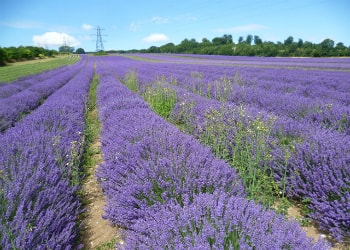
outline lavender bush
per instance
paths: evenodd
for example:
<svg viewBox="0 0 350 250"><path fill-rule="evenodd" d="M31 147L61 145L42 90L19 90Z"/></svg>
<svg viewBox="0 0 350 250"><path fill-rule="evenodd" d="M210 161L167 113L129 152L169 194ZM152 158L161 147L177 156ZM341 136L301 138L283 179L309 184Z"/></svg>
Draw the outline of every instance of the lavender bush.
<svg viewBox="0 0 350 250"><path fill-rule="evenodd" d="M82 70L83 65L86 64L86 58L78 62L80 63L65 67L63 73L60 68L40 75L34 75L25 79L25 81L20 81L20 83L14 83L16 86L21 85L29 85L21 91L17 91L0 100L0 106L2 107L0 110L0 132L2 132L11 126L26 114L30 112L40 105L45 99L65 84L78 73ZM1 86L0 91L4 90L5 86ZM56 73L58 70L57 75L52 76L52 72ZM9 88L12 84L12 83L8 83Z"/></svg>
<svg viewBox="0 0 350 250"><path fill-rule="evenodd" d="M195 64L151 63L131 60L124 58L116 60L109 57L105 73L110 72L122 79L132 69L138 76L138 93L142 94L151 85L161 79L165 87L175 89L177 102L170 117L182 128L199 138L201 133L205 132L206 119L205 115L207 110L220 110L221 102L228 102L234 107L244 104L247 115L252 123L261 113L266 121L271 117L277 118L270 129L271 135L265 145L269 145L268 152L272 153L269 167L283 192L290 197L302 200L308 200L308 205L311 210L309 216L315 219L321 229L330 232L335 239L346 240L349 236L349 214L348 210L349 198L349 153L348 120L349 104L348 73L338 71L301 70L237 67L215 67L211 65ZM239 98L233 103L235 96ZM235 145L233 140L230 145ZM186 59L181 62L186 63Z"/></svg>
<svg viewBox="0 0 350 250"><path fill-rule="evenodd" d="M246 200L241 182L237 178L235 171L224 162L215 158L208 148L202 146L191 137L183 134L150 111L149 107L143 101L115 79L107 75L102 68L98 95L99 114L102 125L102 148L105 161L98 169L98 177L107 196L106 218L126 229L126 244L119 247L128 249L143 248L158 249L166 248L173 249L199 249L218 248L239 246L243 249L255 246L279 247L327 249L328 245L321 241L314 245L296 223L290 222L270 211L266 211L260 206ZM269 243L268 239L275 239Z"/></svg>
<svg viewBox="0 0 350 250"><path fill-rule="evenodd" d="M98 176L107 195L108 201L106 212L107 216L112 222L125 227L129 227L151 207L160 205L171 200L181 201L182 194L192 195L204 192L212 193L216 188L237 195L244 195L243 188L235 173L235 171L222 161L216 159L207 147L205 148L192 138L181 133L149 110L144 102L132 95L130 91L112 78L102 77L98 90L99 96L98 100L102 125L102 146L105 162L99 169ZM116 95L109 95L111 84L115 89Z"/></svg>
<svg viewBox="0 0 350 250"><path fill-rule="evenodd" d="M267 210L256 204L241 197L233 196L226 193L216 193L212 194L199 194L190 199L184 195L182 205L170 202L148 213L144 219L140 219L132 226L132 230L123 233L127 234L126 241L121 245L116 246L119 249L267 249L328 249L331 247L325 241L321 240L315 243L309 238L305 238L305 233L295 221L286 221L284 217L280 215L276 215L273 211Z"/></svg>
<svg viewBox="0 0 350 250"><path fill-rule="evenodd" d="M349 178L350 174L348 166L350 162L349 147L349 137L343 134L316 127L308 123L301 123L289 118L281 116L274 117L275 121L269 129L271 134L263 144L267 146L267 155L271 154L272 158L268 160L269 168L274 171L275 180L280 183L280 188L290 197L301 199L310 199L309 206L313 212L308 215L317 221L321 229L330 232L338 241L349 237L349 195ZM185 94L178 94L181 98L173 111L172 116L176 122L190 122L187 126L199 137L208 137L208 124L216 124L218 130L226 133L221 140L216 143L216 148L220 145L220 151L227 155L229 161L233 150L237 149L237 140L242 137L237 137L237 125L246 122L254 124L259 114L258 110L247 105L245 117L234 116L234 111L230 117L225 117L229 109L238 109L227 104L224 113L218 105L189 93ZM206 111L214 109L221 114L216 117L220 119L213 121L205 117ZM270 120L269 115L260 112L265 121ZM254 133L252 135L249 140L254 140ZM182 105L182 103L191 103L192 105ZM184 119L184 115L189 118ZM252 128L247 125L247 129ZM210 135L215 136L215 132Z"/></svg>
<svg viewBox="0 0 350 250"><path fill-rule="evenodd" d="M74 68L81 68L82 65L86 63L85 57L81 57L82 60L72 65L66 66L68 65L64 66L54 69L45 71L44 72L32 75L25 76L11 82L7 83L0 83L0 99L9 97L12 95L24 90L28 88L44 81L48 79L57 77L67 71L71 71L73 67Z"/></svg>
<svg viewBox="0 0 350 250"><path fill-rule="evenodd" d="M1 219L0 224L0 245L5 249L78 249L82 246L77 246L76 241L79 228L77 218L81 211L81 207L75 192L77 191L79 174L79 159L83 140L85 104L90 83L94 72L92 63L88 63L82 71L52 95L38 108L0 136L0 202Z"/></svg>
<svg viewBox="0 0 350 250"><path fill-rule="evenodd" d="M275 170L275 178L280 184L282 192L286 191L289 196L303 200L310 199L309 206L312 211L309 215L317 221L321 229L329 232L338 240L346 240L349 236L349 185L348 176L350 176L348 165L350 160L349 150L348 123L348 117L349 108L340 102L334 101L335 97L322 101L324 108L320 109L320 105L316 103L315 107L310 100L301 102L297 98L291 99L287 102L272 93L262 99L259 93L268 93L260 91L252 85L244 91L244 79L233 76L231 84L236 81L241 89L240 96L244 96L245 91L255 91L255 100L263 100L271 103L267 105L252 105L248 100L248 94L237 103L244 104L252 122L258 113L264 111L264 107L271 107L277 110L287 108L288 112L280 112L274 111L273 114L278 114L277 119L271 129L271 140L265 143L270 146L274 156L269 166ZM210 101L200 101L190 93L177 88L180 86L191 91L191 81L195 81L193 91L207 97L214 97L220 101L228 101L237 90L236 86L230 89L226 77L216 86L222 88L227 86L227 90L221 89L219 93L212 90L209 95L206 87L201 87L203 80L203 74L190 68L186 71L180 66L172 68L162 64L145 64L140 66L139 75L140 90L143 91L142 84L150 84L149 77L153 71L163 72L162 77L167 84L175 85L176 94L179 98L172 115L176 122L188 123L181 127L187 127L194 133L205 133L205 111L217 105ZM345 85L337 86L339 95L346 90ZM172 70L181 72L181 75L170 74ZM296 106L296 111L290 115L290 110ZM230 145L235 145L234 135L231 140ZM159 76L153 78L153 82L158 82ZM229 146L225 152L230 152ZM195 74L189 74L190 72L198 72ZM334 103L334 105L327 105L327 103ZM313 109L317 110L308 114ZM187 73L189 78L184 77ZM325 82L326 86L331 84Z"/></svg>

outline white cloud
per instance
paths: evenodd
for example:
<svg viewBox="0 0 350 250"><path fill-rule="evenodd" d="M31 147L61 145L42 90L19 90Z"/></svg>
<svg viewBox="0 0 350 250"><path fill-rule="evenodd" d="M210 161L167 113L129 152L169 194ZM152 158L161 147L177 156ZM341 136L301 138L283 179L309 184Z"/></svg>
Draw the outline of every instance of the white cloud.
<svg viewBox="0 0 350 250"><path fill-rule="evenodd" d="M217 29L214 31L220 33L231 32L235 33L242 32L248 32L257 31L265 29L269 28L268 27L263 25L257 24L246 24L248 25L236 26L228 28L225 28Z"/></svg>
<svg viewBox="0 0 350 250"><path fill-rule="evenodd" d="M169 22L169 20L170 19L161 17L155 16L153 17L152 17L151 21L157 24L164 24Z"/></svg>
<svg viewBox="0 0 350 250"><path fill-rule="evenodd" d="M91 25L87 24L82 24L82 28L85 30L91 30L95 28Z"/></svg>
<svg viewBox="0 0 350 250"><path fill-rule="evenodd" d="M47 32L41 35L34 35L32 39L35 45L38 46L61 46L66 44L68 46L72 46L72 47L80 45L79 41L75 38L65 33L51 32Z"/></svg>
<svg viewBox="0 0 350 250"><path fill-rule="evenodd" d="M164 42L169 40L168 36L167 36L164 34L152 34L148 36L144 38L143 37L143 41L147 43L158 42Z"/></svg>

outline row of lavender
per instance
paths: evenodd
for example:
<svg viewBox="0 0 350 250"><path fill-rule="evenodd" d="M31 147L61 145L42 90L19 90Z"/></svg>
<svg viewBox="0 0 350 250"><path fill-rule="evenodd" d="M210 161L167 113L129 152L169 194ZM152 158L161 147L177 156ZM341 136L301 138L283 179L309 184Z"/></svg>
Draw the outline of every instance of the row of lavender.
<svg viewBox="0 0 350 250"><path fill-rule="evenodd" d="M45 71L37 74L25 76L21 77L16 80L12 81L10 84L7 82L0 82L0 99L2 98L6 98L36 84L44 81L48 79L49 78L55 77L63 73L68 70L70 71L73 65L73 68L78 66L84 63L85 62L85 58L83 55L78 62L72 65L67 65L57 68Z"/></svg>
<svg viewBox="0 0 350 250"><path fill-rule="evenodd" d="M270 165L274 169L278 182L287 174L286 182L288 195L295 198L304 199L310 199L309 207L313 212L310 216L317 221L321 229L328 231L338 240L349 237L350 227L350 171L349 167L350 161L350 139L348 135L324 129L313 122L311 124L307 119L301 120L294 119L285 116L283 112L279 112L277 120L272 129L272 137L270 142L273 158ZM181 71L179 75L172 74L170 80L181 79L176 83L184 88L176 89L178 98L178 105L175 109L177 113L172 116L182 118L184 113L192 117L192 127L199 128L197 133L205 133L205 114L216 104L182 89L188 89L190 78L184 79L185 72ZM253 105L245 102L246 110L252 120L266 111L265 106ZM153 71L145 65L140 69L139 80L145 84L150 84L149 74ZM234 131L233 134L227 136L233 139L228 141L227 150L234 143ZM286 139L288 143L287 147L292 148L286 164ZM272 100L277 97L269 95L264 100ZM276 103L275 108L283 109L283 105ZM347 120L346 127L348 132L350 127ZM349 112L344 116L349 119ZM292 104L298 105L296 99ZM186 111L186 105L180 105L185 102L188 107ZM161 71L159 63L157 69ZM167 69L162 72L169 72ZM196 104L193 110L193 103ZM187 71L191 71L190 66ZM240 118L236 117L232 120Z"/></svg>
<svg viewBox="0 0 350 250"><path fill-rule="evenodd" d="M281 183L282 178L287 175L285 182L287 191L289 196L303 200L309 200L309 206L313 213L309 215L318 222L321 229L328 231L338 240L349 237L350 217L349 213L350 195L349 189L350 183L350 156L349 152L350 146L349 136L344 133L325 129L313 122L303 119L299 120L289 117L282 112L278 116L276 121L271 129L273 135L268 142L273 156L269 166L274 170L276 179ZM182 66L177 65L172 67L164 63L152 63L138 62L118 58L123 65L113 70L115 75L123 78L129 69L133 69L138 72L141 84L148 85L158 81L172 82L165 87L176 89L178 101L172 116L179 120L185 120L194 128L193 132L199 137L201 132L205 132L205 116L208 110L222 106L219 102L208 99L189 92L187 85L194 79L182 77L189 72L199 72L197 66L186 65L187 73ZM245 102L247 116L254 120L258 116L272 117L262 107L260 108ZM117 60L109 57L111 68L118 64ZM232 140L227 147L234 144L234 134L228 135ZM181 74L177 75L174 72L177 68L181 68ZM141 92L147 88L141 86ZM341 89L346 88L346 81ZM175 87L175 83L182 88ZM236 106L231 101L231 106ZM166 73L167 77L162 78ZM266 98L271 100L271 96Z"/></svg>
<svg viewBox="0 0 350 250"><path fill-rule="evenodd" d="M121 226L126 229L126 243L120 246L123 249L156 249L160 248L181 249L239 249L280 249L284 248L299 249L328 249L328 245L322 241L315 243L308 239L297 223L287 221L282 217L244 198L244 191L235 171L224 162L214 157L209 148L203 146L191 136L184 134L152 112L146 103L109 74L120 75L126 66L121 59L121 63L114 63L98 70L101 75L98 96L99 115L102 125L102 148L105 162L98 168L98 177L107 197L106 217L113 223Z"/></svg>
<svg viewBox="0 0 350 250"><path fill-rule="evenodd" d="M225 136L224 148L230 152L235 144L235 124L250 122L241 120L242 118L255 122L260 116L265 121L276 119L269 131L271 132L267 142L273 158L269 160L269 166L274 170L275 178L280 184L281 188L284 184L289 197L309 201L308 207L314 212L308 215L317 222L322 230L328 231L338 240L349 237L350 218L349 213L350 205L349 181L350 173L349 164L350 160L349 155L350 141L349 137L320 128L316 128L306 123L299 123L292 119L281 116L277 118L252 107L245 107L244 111L246 114L243 118L235 105L223 105L177 88L176 92L179 97L178 103L171 115L175 121L186 122L191 126L195 135L200 138L208 129L207 124L216 124L220 126L220 122L232 128ZM218 110L225 116L229 115L230 119L224 121L210 122L207 115L212 110Z"/></svg>
<svg viewBox="0 0 350 250"><path fill-rule="evenodd" d="M66 66L49 71L40 74L24 77L12 83L8 83L0 87L0 107L1 105L0 114L0 132L3 132L10 127L24 115L30 112L40 105L45 99L65 84L77 74L80 72L85 65L87 60L84 56L79 62L73 65Z"/></svg>
<svg viewBox="0 0 350 250"><path fill-rule="evenodd" d="M139 69L140 74L145 75L160 75L177 85L187 89L192 92L199 94L206 97L228 102L241 103L279 115L286 116L297 120L311 122L322 126L326 128L334 129L349 135L350 131L350 91L349 72L341 72L280 69L268 68L268 69L249 67L237 68L199 65L169 64L164 63L158 64L153 63Z"/></svg>
<svg viewBox="0 0 350 250"><path fill-rule="evenodd" d="M252 66L268 68L268 67L283 68L319 69L327 69L343 71L350 71L350 58L296 58L258 57L236 56L205 55L191 54L131 54L135 56L149 60L182 63L188 63L206 65L211 65Z"/></svg>
<svg viewBox="0 0 350 250"><path fill-rule="evenodd" d="M0 212L1 216L0 223L0 244L3 249L76 249L81 247L76 244L79 227L77 220L82 208L76 194L79 181L79 161L81 153L83 140L85 106L91 80L94 73L92 62L86 62L79 73L72 78L61 88L53 93L46 101L30 114L0 135ZM56 76L58 82L60 76Z"/></svg>

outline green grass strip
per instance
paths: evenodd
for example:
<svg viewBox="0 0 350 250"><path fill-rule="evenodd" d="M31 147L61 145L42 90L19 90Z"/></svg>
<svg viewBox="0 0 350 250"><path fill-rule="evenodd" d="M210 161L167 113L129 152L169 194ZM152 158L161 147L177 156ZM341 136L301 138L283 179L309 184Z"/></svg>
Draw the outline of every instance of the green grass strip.
<svg viewBox="0 0 350 250"><path fill-rule="evenodd" d="M95 167L103 161L102 156L101 148L99 142L100 133L101 129L101 125L98 117L97 102L96 104L97 94L97 89L99 82L99 76L95 74L90 86L89 94L88 95L89 99L86 107L85 122L85 142L84 153L82 157L82 172L85 177L85 181L91 179L95 173ZM117 237L114 237L107 242L102 243L94 249L106 250L111 249L115 249L115 244L121 240ZM91 193L89 197L89 194L90 190L83 188L80 193L83 206L87 206L91 201ZM81 243L87 244L85 237L88 232L85 228L81 233L80 238ZM82 214L80 219L83 220L86 215ZM93 192L93 196L97 194Z"/></svg>
<svg viewBox="0 0 350 250"><path fill-rule="evenodd" d="M85 140L84 142L85 146L85 150L82 159L83 170L86 175L89 168L93 168L101 161L100 157L95 157L101 154L100 148L96 149L96 148L93 144L98 140L101 126L98 118L98 114L96 104L96 92L99 81L98 75L95 75L92 81L89 92L89 99L87 105L87 109L85 117Z"/></svg>
<svg viewBox="0 0 350 250"><path fill-rule="evenodd" d="M61 56L53 58L42 59L34 60L23 62L11 63L6 66L0 67L0 82L9 82L17 79L21 77L36 74L48 70L57 68L66 65L70 65L75 63L81 59L78 55L69 55L67 56Z"/></svg>

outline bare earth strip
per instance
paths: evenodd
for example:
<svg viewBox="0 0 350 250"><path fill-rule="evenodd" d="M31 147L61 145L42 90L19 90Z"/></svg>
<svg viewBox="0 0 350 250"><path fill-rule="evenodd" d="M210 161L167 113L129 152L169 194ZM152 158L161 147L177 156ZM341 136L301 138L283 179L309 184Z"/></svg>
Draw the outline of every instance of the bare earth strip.
<svg viewBox="0 0 350 250"><path fill-rule="evenodd" d="M98 83L98 78L96 75L92 82L89 93L89 100L86 117L86 132L85 130L87 148L85 149L83 164L84 172L86 176L83 182L81 191L82 199L85 210L81 218L82 227L80 237L81 241L84 245L84 249L94 249L101 250L114 249L114 245L118 240L118 229L110 225L108 221L102 218L104 213L105 199L102 188L100 186L96 178L96 170L99 164L103 163L103 156L101 151L100 132L101 127L99 122L98 113L96 102L96 91Z"/></svg>
<svg viewBox="0 0 350 250"><path fill-rule="evenodd" d="M96 178L95 174L95 170L98 164L93 168L88 168L88 176L87 176L82 188L83 194L83 199L85 203L86 201L85 208L84 219L82 225L82 238L84 246L84 249L95 249L99 246L112 241L118 237L117 232L117 228L111 226L108 221L102 218L104 206L105 206L105 198L102 190ZM97 158L98 162L102 162L102 157L100 149L101 145L98 140L91 145L91 146L95 152L99 152L93 156Z"/></svg>
<svg viewBox="0 0 350 250"><path fill-rule="evenodd" d="M303 228L305 231L307 236L314 239L316 241L320 238L318 237L327 238L330 236L323 234L314 226L310 224L311 225L305 226ZM301 217L301 215L300 208L299 208L295 206L290 206L292 207L288 208L288 214L290 218L292 218L296 219ZM335 246L332 247L331 250L347 250L349 246L344 245L339 243L336 243Z"/></svg>

